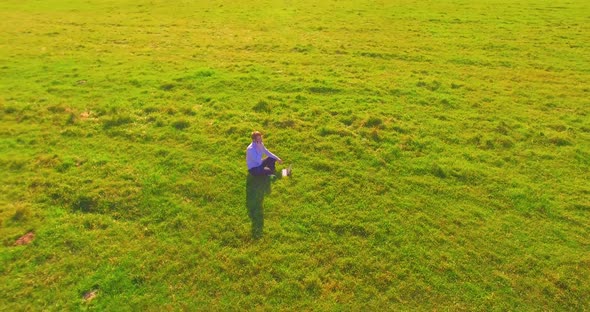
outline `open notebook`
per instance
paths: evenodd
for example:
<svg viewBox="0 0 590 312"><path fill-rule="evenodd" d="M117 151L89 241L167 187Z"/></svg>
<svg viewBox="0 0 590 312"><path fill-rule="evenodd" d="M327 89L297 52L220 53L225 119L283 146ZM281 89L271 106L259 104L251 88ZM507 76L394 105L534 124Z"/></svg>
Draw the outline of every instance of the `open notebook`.
<svg viewBox="0 0 590 312"><path fill-rule="evenodd" d="M291 170L292 166L290 164L289 167L285 169L282 169L282 175L283 177L287 176L291 176Z"/></svg>

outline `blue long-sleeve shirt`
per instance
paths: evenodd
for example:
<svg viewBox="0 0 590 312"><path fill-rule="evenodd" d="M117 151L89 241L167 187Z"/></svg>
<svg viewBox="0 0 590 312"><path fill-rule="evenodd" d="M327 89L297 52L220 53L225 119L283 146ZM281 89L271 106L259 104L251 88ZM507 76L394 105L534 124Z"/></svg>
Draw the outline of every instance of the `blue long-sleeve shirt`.
<svg viewBox="0 0 590 312"><path fill-rule="evenodd" d="M263 143L258 144L253 142L247 147L246 154L246 162L248 170L252 168L257 167L261 165L263 160L263 155L266 155L277 160L281 159L272 153L265 147Z"/></svg>

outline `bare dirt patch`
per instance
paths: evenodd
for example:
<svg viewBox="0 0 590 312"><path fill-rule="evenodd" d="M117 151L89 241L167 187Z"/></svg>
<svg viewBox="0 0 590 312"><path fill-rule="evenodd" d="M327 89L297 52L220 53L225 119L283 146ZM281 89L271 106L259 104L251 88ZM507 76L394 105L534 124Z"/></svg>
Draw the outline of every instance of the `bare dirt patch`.
<svg viewBox="0 0 590 312"><path fill-rule="evenodd" d="M93 290L88 292L83 295L83 299L87 302L88 302L94 299L98 294L98 290Z"/></svg>
<svg viewBox="0 0 590 312"><path fill-rule="evenodd" d="M80 118L83 119L88 119L90 116L91 115L90 112L83 112L80 114Z"/></svg>
<svg viewBox="0 0 590 312"><path fill-rule="evenodd" d="M22 245L26 245L32 242L35 236L36 235L32 232L28 232L28 233L22 236L18 239L16 240L15 245L18 246Z"/></svg>

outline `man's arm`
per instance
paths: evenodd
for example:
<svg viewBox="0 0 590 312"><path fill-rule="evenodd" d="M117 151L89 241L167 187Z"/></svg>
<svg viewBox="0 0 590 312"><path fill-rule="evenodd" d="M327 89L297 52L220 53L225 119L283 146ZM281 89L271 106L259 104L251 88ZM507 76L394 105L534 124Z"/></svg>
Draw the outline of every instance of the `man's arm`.
<svg viewBox="0 0 590 312"><path fill-rule="evenodd" d="M272 153L264 146L264 153L269 157L271 157L275 159L280 163L278 164L282 164L283 163L282 159L277 156L276 155Z"/></svg>

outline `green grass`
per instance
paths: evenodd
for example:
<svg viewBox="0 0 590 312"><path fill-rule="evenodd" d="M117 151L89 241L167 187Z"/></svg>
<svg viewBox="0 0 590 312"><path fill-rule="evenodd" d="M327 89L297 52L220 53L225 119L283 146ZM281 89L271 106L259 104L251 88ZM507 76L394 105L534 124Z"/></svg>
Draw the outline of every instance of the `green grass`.
<svg viewBox="0 0 590 312"><path fill-rule="evenodd" d="M197 1L6 1L0 3L0 306L4 310L364 310L584 310L590 306L590 117L589 6L582 1L492 1L396 2L364 1ZM267 147L294 167L293 176L272 182L247 179L244 158L252 130L263 131ZM31 230L36 238L29 246L15 246L13 242ZM82 296L96 289L97 297L87 303Z"/></svg>

